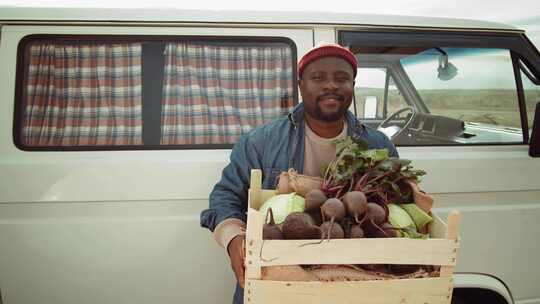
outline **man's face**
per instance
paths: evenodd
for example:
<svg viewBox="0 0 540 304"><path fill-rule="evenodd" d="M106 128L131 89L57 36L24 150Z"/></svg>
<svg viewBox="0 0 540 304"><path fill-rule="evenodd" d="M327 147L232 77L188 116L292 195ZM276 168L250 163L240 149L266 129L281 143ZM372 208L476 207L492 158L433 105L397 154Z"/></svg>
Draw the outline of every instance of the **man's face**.
<svg viewBox="0 0 540 304"><path fill-rule="evenodd" d="M299 87L303 100L306 114L311 117L320 121L333 122L342 118L351 104L354 86L353 69L349 63L343 59L336 57L325 57L310 63L303 71L302 77L299 81Z"/></svg>

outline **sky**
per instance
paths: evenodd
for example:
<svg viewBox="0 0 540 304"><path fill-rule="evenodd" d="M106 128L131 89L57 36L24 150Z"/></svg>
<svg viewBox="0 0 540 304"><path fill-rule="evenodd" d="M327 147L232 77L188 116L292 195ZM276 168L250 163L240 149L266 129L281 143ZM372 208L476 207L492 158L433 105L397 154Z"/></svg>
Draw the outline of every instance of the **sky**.
<svg viewBox="0 0 540 304"><path fill-rule="evenodd" d="M540 0L493 0L489 1L471 0L393 0L366 1L352 0L330 1L304 0L271 0L267 1L243 0L97 0L0 0L0 6L34 6L57 7L90 7L105 8L109 7L122 8L170 8L193 9L232 10L244 10L301 11L320 11L374 14L407 15L474 19L506 23L525 30L537 48L540 48Z"/></svg>

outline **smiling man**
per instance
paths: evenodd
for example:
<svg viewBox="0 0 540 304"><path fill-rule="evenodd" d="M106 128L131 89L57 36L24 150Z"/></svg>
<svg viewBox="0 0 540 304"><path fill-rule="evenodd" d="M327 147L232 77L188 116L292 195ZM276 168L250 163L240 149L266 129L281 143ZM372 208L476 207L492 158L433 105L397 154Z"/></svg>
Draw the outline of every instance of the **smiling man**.
<svg viewBox="0 0 540 304"><path fill-rule="evenodd" d="M302 57L298 65L299 85L304 105L305 128L304 175L319 176L321 172L321 168L327 164L335 157L335 147L332 143L333 141L347 136L347 120L346 113L351 103L354 89L354 80L357 69L357 61L354 55L346 49L336 45L322 45L312 50Z"/></svg>
<svg viewBox="0 0 540 304"><path fill-rule="evenodd" d="M302 57L298 64L298 82L303 101L287 116L257 128L244 135L234 147L230 157L230 164L223 170L221 179L215 186L210 195L210 207L201 213L201 225L213 231L215 240L227 250L232 268L238 282L232 303L243 303L244 271L244 247L247 204L247 194L251 169L262 169L263 175L262 187L266 189L275 188L276 178L280 172L293 168L306 175L319 176L323 167L334 159L335 147L333 140L350 136L354 139L365 139L370 149L387 148L391 157L397 157L397 150L384 134L360 123L348 109L352 101L354 89L354 81L357 71L357 58L347 49L335 44L324 44L312 49Z"/></svg>

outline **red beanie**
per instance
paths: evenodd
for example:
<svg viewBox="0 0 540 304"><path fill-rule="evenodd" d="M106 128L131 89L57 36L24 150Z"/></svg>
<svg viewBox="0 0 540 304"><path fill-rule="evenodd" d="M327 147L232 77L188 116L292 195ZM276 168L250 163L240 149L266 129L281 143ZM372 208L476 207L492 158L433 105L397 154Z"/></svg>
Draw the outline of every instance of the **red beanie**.
<svg viewBox="0 0 540 304"><path fill-rule="evenodd" d="M298 77L302 76L303 71L307 65L314 61L324 57L337 57L345 60L352 66L353 70L353 76L356 77L357 71L357 60L354 54L346 48L336 44L326 43L325 44L321 44L315 47L306 53L300 60L298 64Z"/></svg>

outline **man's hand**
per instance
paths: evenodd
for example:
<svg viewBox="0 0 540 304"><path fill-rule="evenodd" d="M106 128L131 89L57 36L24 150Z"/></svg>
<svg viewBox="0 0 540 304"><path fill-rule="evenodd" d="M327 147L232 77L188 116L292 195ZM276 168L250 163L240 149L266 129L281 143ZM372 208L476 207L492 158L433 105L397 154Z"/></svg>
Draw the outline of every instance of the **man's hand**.
<svg viewBox="0 0 540 304"><path fill-rule="evenodd" d="M245 267L244 263L245 255L245 235L238 235L230 241L227 249L230 259L231 266L233 271L240 286L244 289L245 275Z"/></svg>

